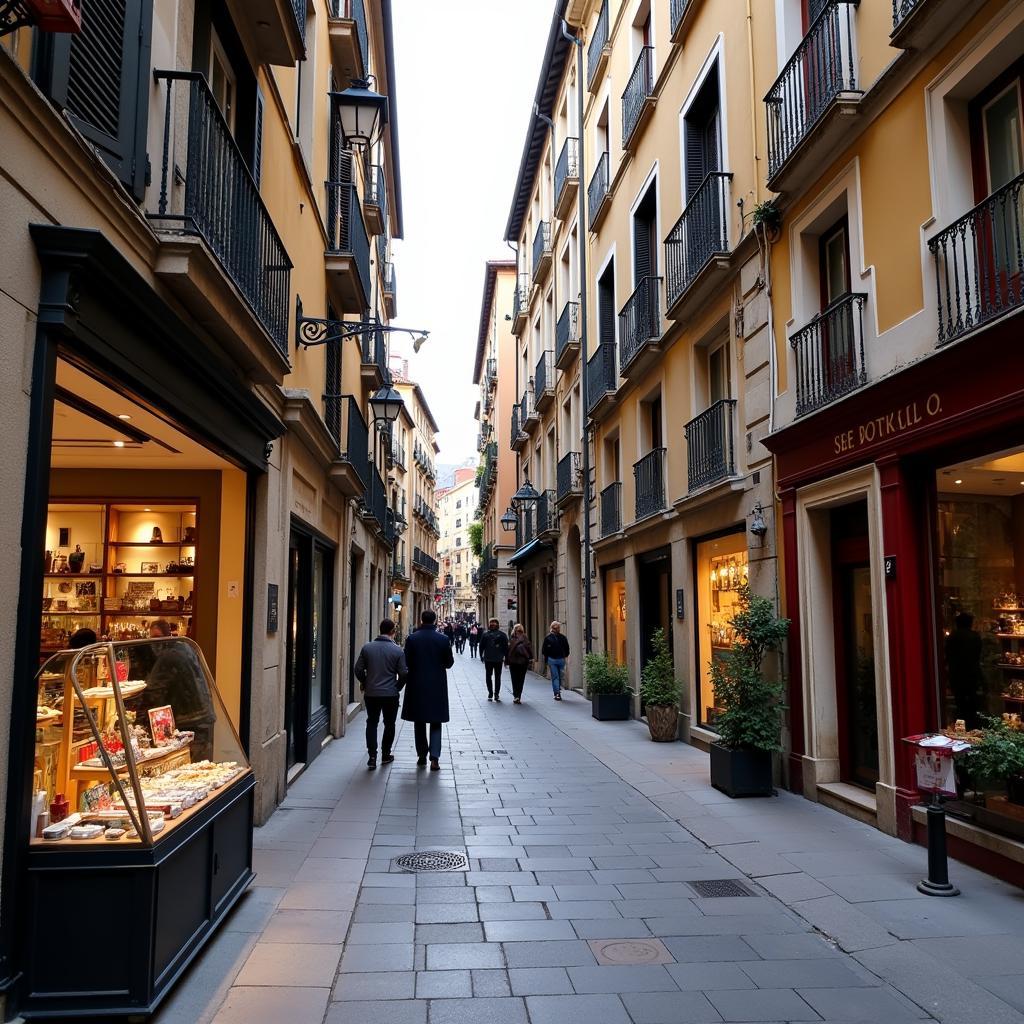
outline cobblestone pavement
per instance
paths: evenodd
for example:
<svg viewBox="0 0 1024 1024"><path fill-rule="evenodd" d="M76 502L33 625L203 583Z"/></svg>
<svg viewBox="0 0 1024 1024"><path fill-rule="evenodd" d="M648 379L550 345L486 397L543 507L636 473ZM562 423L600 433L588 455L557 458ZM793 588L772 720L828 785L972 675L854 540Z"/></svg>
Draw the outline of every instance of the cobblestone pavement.
<svg viewBox="0 0 1024 1024"><path fill-rule="evenodd" d="M924 851L788 793L771 800L731 801L708 786L707 754L682 744L653 744L642 723L597 723L577 694L554 703L546 679L530 676L523 705L487 702L481 666L464 654L450 673L452 714L439 773L416 769L410 728L400 730L394 765L366 770L361 717L315 761L255 840L257 883L158 1016L159 1024L323 1024L577 1024L672 1024L725 1021L1024 1022L1024 894L957 863L950 869L965 895L949 901L921 896L914 890L925 863ZM461 851L469 870L411 874L394 867L392 857L416 850Z"/></svg>

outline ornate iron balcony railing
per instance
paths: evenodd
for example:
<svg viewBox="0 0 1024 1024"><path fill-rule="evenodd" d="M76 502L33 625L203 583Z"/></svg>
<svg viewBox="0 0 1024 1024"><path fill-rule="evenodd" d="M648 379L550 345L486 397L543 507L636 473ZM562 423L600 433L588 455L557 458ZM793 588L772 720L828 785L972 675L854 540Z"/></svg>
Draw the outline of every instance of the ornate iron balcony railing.
<svg viewBox="0 0 1024 1024"><path fill-rule="evenodd" d="M159 201L157 212L148 215L152 220L176 225L175 230L202 238L231 280L235 284L281 354L287 358L291 263L254 179L203 75L197 72L155 71L155 79L167 82ZM183 146L174 146L174 95L177 82L188 91L187 120ZM181 191L174 186L180 169L185 173Z"/></svg>
<svg viewBox="0 0 1024 1024"><path fill-rule="evenodd" d="M582 494L581 452L569 452L558 461L556 472L557 500L561 501L572 495Z"/></svg>
<svg viewBox="0 0 1024 1024"><path fill-rule="evenodd" d="M614 393L617 387L616 347L615 343L601 343L588 361L588 392L587 399L589 412L593 411L602 397L609 393Z"/></svg>
<svg viewBox="0 0 1024 1024"><path fill-rule="evenodd" d="M800 416L840 398L864 384L866 380L863 339L863 311L866 295L862 293L844 295L790 338L796 357L796 414Z"/></svg>
<svg viewBox="0 0 1024 1024"><path fill-rule="evenodd" d="M641 50L622 97L622 147L627 148L640 119L645 103L653 95L653 67L654 47L645 45Z"/></svg>
<svg viewBox="0 0 1024 1024"><path fill-rule="evenodd" d="M359 407L358 397L347 395L325 395L325 422L338 443L341 460L350 463L364 486L368 485L370 477L369 470L369 433L366 422Z"/></svg>
<svg viewBox="0 0 1024 1024"><path fill-rule="evenodd" d="M387 379L386 345L384 332L378 329L363 331L362 338L362 349L361 360L364 365L375 365L383 379Z"/></svg>
<svg viewBox="0 0 1024 1024"><path fill-rule="evenodd" d="M369 48L367 23L364 5L364 0L332 0L332 17L354 21L364 70L368 67Z"/></svg>
<svg viewBox="0 0 1024 1024"><path fill-rule="evenodd" d="M606 537L620 531L622 527L621 510L621 482L614 482L602 490L599 497L601 536Z"/></svg>
<svg viewBox="0 0 1024 1024"><path fill-rule="evenodd" d="M619 334L622 350L622 366L627 367L649 342L659 337L661 332L660 293L661 277L645 277L639 281L635 290L619 314Z"/></svg>
<svg viewBox="0 0 1024 1024"><path fill-rule="evenodd" d="M923 4L927 0L893 0L892 4L893 12L893 27L895 31L913 12Z"/></svg>
<svg viewBox="0 0 1024 1024"><path fill-rule="evenodd" d="M565 139L555 167L554 178L554 193L556 207L560 204L563 192L568 182L572 179L578 179L579 172L578 149L578 138L569 137Z"/></svg>
<svg viewBox="0 0 1024 1024"><path fill-rule="evenodd" d="M638 520L666 509L665 491L665 458L666 448L660 447L652 450L633 465L635 488L635 518Z"/></svg>
<svg viewBox="0 0 1024 1024"><path fill-rule="evenodd" d="M541 355L536 365L534 380L534 404L538 398L549 392L553 394L555 384L554 357L552 351L545 351Z"/></svg>
<svg viewBox="0 0 1024 1024"><path fill-rule="evenodd" d="M729 251L728 228L729 204L729 186L733 174L726 172L714 172L709 174L690 200L665 241L666 285L667 306L672 308L713 255Z"/></svg>
<svg viewBox="0 0 1024 1024"><path fill-rule="evenodd" d="M349 182L329 181L325 183L327 192L327 214L328 252L338 254L351 254L366 298L368 302L371 295L370 254L370 243L356 187Z"/></svg>
<svg viewBox="0 0 1024 1024"><path fill-rule="evenodd" d="M591 229L598 215L601 205L608 194L609 186L609 155L606 150L599 158L594 172L588 185L588 223Z"/></svg>
<svg viewBox="0 0 1024 1024"><path fill-rule="evenodd" d="M535 280L540 274L544 257L550 254L550 221L541 221L538 225L534 238L532 253L532 272Z"/></svg>
<svg viewBox="0 0 1024 1024"><path fill-rule="evenodd" d="M368 170L366 181L365 205L379 208L382 220L386 225L387 219L387 190L383 167L379 165L371 165Z"/></svg>
<svg viewBox="0 0 1024 1024"><path fill-rule="evenodd" d="M670 33L674 37L688 9L695 0L671 0L670 7Z"/></svg>
<svg viewBox="0 0 1024 1024"><path fill-rule="evenodd" d="M735 399L723 399L715 403L688 423L683 429L687 445L688 488L690 492L731 476L735 473L734 424L736 403Z"/></svg>
<svg viewBox="0 0 1024 1024"><path fill-rule="evenodd" d="M953 224L929 240L929 249L934 258L938 307L938 344L945 344L1009 312L1024 307L1024 173L985 199Z"/></svg>
<svg viewBox="0 0 1024 1024"><path fill-rule="evenodd" d="M556 324L556 361L560 361L568 345L579 343L579 304L575 302L566 302Z"/></svg>
<svg viewBox="0 0 1024 1024"><path fill-rule="evenodd" d="M609 22L608 1L604 0L601 7L595 27L594 33L589 43L587 55L587 82L588 88L592 85L600 60L603 49L607 45L609 37Z"/></svg>

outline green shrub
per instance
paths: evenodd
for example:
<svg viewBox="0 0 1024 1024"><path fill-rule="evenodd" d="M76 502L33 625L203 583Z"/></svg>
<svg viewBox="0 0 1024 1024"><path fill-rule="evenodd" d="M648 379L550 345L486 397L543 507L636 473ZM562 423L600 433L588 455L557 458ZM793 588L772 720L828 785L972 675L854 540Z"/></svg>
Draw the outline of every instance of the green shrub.
<svg viewBox="0 0 1024 1024"><path fill-rule="evenodd" d="M628 668L611 660L605 652L587 654L584 659L585 677L588 697L600 694L620 694L629 692Z"/></svg>
<svg viewBox="0 0 1024 1024"><path fill-rule="evenodd" d="M966 756L967 767L973 779L995 782L1024 778L1024 732L1014 728L1000 718L987 718L988 725L982 730L982 739L974 744Z"/></svg>
<svg viewBox="0 0 1024 1024"><path fill-rule="evenodd" d="M780 746L783 682L765 680L763 672L763 660L770 651L777 650L787 636L790 620L778 618L769 599L751 594L748 584L739 588L739 609L730 621L736 633L736 640L729 650L710 663L716 703L721 710L715 719L715 728L723 745L731 749L778 751Z"/></svg>
<svg viewBox="0 0 1024 1024"><path fill-rule="evenodd" d="M664 629L659 627L652 634L653 657L646 664L641 675L640 695L643 702L649 706L660 707L676 705L679 701L680 685L674 674L674 665Z"/></svg>
<svg viewBox="0 0 1024 1024"><path fill-rule="evenodd" d="M475 521L470 524L468 529L469 543L473 556L480 558L482 554L483 522Z"/></svg>

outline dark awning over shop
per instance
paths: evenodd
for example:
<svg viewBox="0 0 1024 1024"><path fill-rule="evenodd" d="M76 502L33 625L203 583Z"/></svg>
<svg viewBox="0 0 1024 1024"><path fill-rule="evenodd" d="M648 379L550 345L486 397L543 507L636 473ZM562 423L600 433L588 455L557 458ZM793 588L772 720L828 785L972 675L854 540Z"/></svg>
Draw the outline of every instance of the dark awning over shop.
<svg viewBox="0 0 1024 1024"><path fill-rule="evenodd" d="M518 566L524 564L532 558L544 552L549 552L553 550L552 545L538 539L534 539L528 543L509 558L508 564L512 566Z"/></svg>

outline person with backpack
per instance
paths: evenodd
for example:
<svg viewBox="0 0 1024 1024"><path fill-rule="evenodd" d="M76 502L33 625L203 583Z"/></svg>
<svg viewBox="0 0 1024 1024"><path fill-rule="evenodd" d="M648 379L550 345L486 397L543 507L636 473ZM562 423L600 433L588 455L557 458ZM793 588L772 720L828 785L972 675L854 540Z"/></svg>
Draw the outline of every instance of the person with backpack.
<svg viewBox="0 0 1024 1024"><path fill-rule="evenodd" d="M535 656L533 649L522 625L517 622L513 627L506 660L509 667L513 693L513 700L514 704L520 704L527 671Z"/></svg>
<svg viewBox="0 0 1024 1024"><path fill-rule="evenodd" d="M480 656L485 665L485 673L489 700L500 702L500 694L502 667L508 653L509 645L508 637L499 627L498 618L491 618L488 622L488 628L480 639Z"/></svg>
<svg viewBox="0 0 1024 1024"><path fill-rule="evenodd" d="M561 624L556 620L551 623L549 633L543 642L541 652L550 670L553 694L555 701L561 701L561 689L567 661L570 654L570 648L567 640L561 632Z"/></svg>

